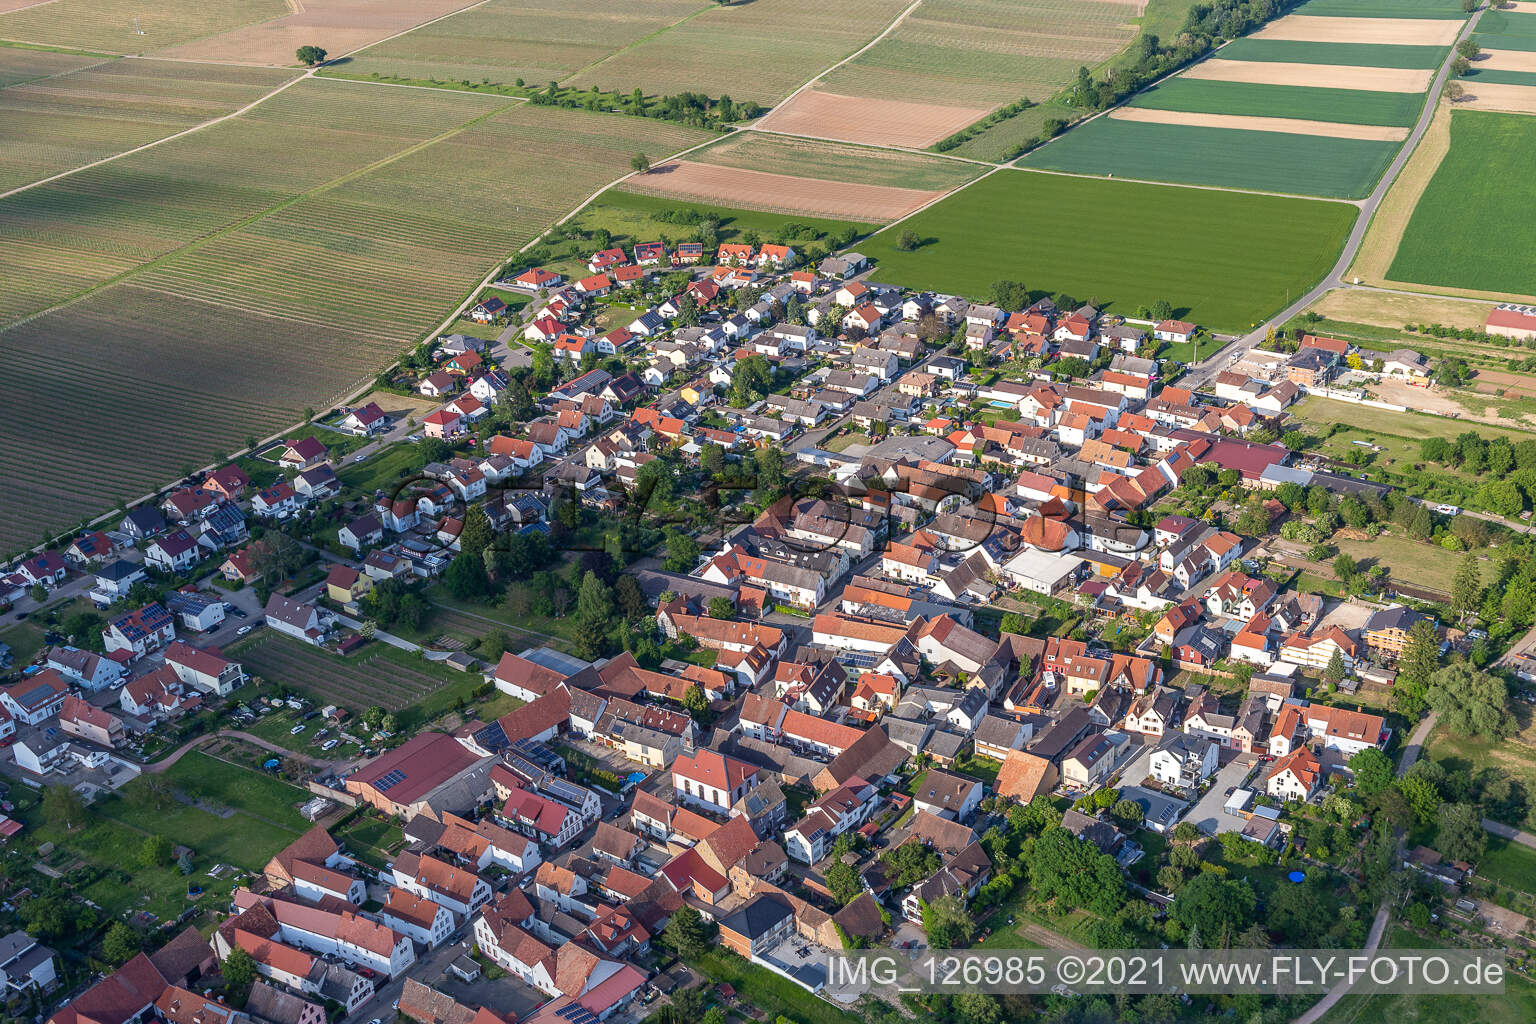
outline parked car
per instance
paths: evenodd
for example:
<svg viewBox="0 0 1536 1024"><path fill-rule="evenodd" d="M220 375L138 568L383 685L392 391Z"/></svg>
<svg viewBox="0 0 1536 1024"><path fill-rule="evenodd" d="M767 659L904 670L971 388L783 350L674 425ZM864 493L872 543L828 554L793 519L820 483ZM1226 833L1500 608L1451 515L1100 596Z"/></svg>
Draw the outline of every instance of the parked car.
<svg viewBox="0 0 1536 1024"><path fill-rule="evenodd" d="M297 735L305 730L306 726L300 724L293 727L290 731L290 735Z"/></svg>
<svg viewBox="0 0 1536 1024"><path fill-rule="evenodd" d="M252 630L252 625L246 625L238 628L236 632L238 636L243 636L249 634Z"/></svg>

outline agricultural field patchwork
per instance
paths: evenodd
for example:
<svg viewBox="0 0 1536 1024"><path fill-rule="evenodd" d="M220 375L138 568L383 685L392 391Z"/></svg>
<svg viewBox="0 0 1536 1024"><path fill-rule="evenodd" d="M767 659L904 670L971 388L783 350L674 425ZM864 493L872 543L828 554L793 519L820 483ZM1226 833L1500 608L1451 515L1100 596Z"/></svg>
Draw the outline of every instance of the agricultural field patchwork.
<svg viewBox="0 0 1536 1024"><path fill-rule="evenodd" d="M928 146L983 117L993 109L1026 97L1041 103L1070 83L1081 65L1094 66L1112 57L1136 36L1138 5L1114 0L1027 0L1023 4L992 0L926 0L888 36L768 117L764 126L816 136L854 141L882 141L918 148Z"/></svg>
<svg viewBox="0 0 1536 1024"><path fill-rule="evenodd" d="M1536 294L1536 221L1529 215L1536 201L1536 183L1529 171L1536 163L1536 118L1527 115L1456 109L1450 119L1450 147L1413 210L1387 275L1393 280L1525 295Z"/></svg>
<svg viewBox="0 0 1536 1024"><path fill-rule="evenodd" d="M5 126L5 145L0 148L0 191L11 189L165 137L243 107L293 77L292 72L243 67L153 60L103 60L0 47L0 80L13 79L0 90L0 120ZM32 57L58 57L87 63L77 70L46 71L58 61L33 61Z"/></svg>
<svg viewBox="0 0 1536 1024"><path fill-rule="evenodd" d="M573 76L566 84L582 89L590 86L627 91L640 87L647 95L693 91L770 105L831 65L842 60L876 37L908 6L911 0L854 0L834 5L815 0L754 0L750 3L713 7L694 17L654 34Z"/></svg>
<svg viewBox="0 0 1536 1024"><path fill-rule="evenodd" d="M295 63L295 52L300 46L319 45L333 59L473 4L474 0L392 0L384 5L373 0L293 0L284 16L240 27L160 51L165 56L181 59L250 62L286 65Z"/></svg>
<svg viewBox="0 0 1536 1024"><path fill-rule="evenodd" d="M1071 131L1023 158L1026 166L1069 172L1352 199L1364 197L1375 186L1424 109L1426 91L1462 27L1462 13L1441 0L1396 0L1366 5L1314 0L1134 98L1128 104Z"/></svg>
<svg viewBox="0 0 1536 1024"><path fill-rule="evenodd" d="M1023 158L1022 165L1033 168L1094 175L1352 199L1368 192L1394 156L1399 143L1191 125L1146 124L1103 116L1077 128Z"/></svg>
<svg viewBox="0 0 1536 1024"><path fill-rule="evenodd" d="M562 0L494 0L359 52L338 67L339 72L426 81L436 79L514 85L519 78L533 85L564 79L614 53L712 6L703 0L648 0L643 5L619 0L592 0L575 7Z"/></svg>
<svg viewBox="0 0 1536 1024"><path fill-rule="evenodd" d="M0 89L23 83L63 75L89 67L108 63L112 58L82 53L33 49L0 45Z"/></svg>
<svg viewBox="0 0 1536 1024"><path fill-rule="evenodd" d="M777 213L884 223L902 217L941 196L944 191L864 184L732 168L680 159L658 166L626 183L629 191L692 202L749 207Z"/></svg>
<svg viewBox="0 0 1536 1024"><path fill-rule="evenodd" d="M159 0L152 4L136 0L57 0L0 14L0 39L126 54L142 54L291 14L293 8L284 0Z"/></svg>
<svg viewBox="0 0 1536 1024"><path fill-rule="evenodd" d="M719 143L690 154L688 159L699 163L856 183L930 190L953 188L976 177L984 168L952 160L844 144L742 131Z"/></svg>
<svg viewBox="0 0 1536 1024"><path fill-rule="evenodd" d="M665 156L709 137L666 122L543 108L488 97L308 81L234 121L0 202L0 311L10 325L0 346L0 388L13 407L36 409L31 418L12 417L0 435L0 478L13 496L0 518L0 550L8 550L149 487L298 418L301 409L335 401L429 328L495 264L600 186L623 174L636 150ZM37 439L53 435L58 485L37 481ZM55 371L64 352L85 368L64 378ZM94 294L39 318L32 315L94 288ZM260 158L275 147L297 154L290 162ZM92 489L69 483L89 471Z"/></svg>
<svg viewBox="0 0 1536 1024"><path fill-rule="evenodd" d="M883 281L983 297L996 279L1021 280L1042 294L1064 292L1112 311L1127 312L1165 298L1185 317L1220 330L1246 329L1310 287L1332 264L1355 217L1353 207L1339 203L1005 170L979 181L902 223L921 239L916 250L901 252L893 229L860 243L859 250L880 261L875 276ZM1018 238L1070 238L1077 240L1071 247L1019 245ZM1233 223L1247 226L1240 233L1229 229Z"/></svg>

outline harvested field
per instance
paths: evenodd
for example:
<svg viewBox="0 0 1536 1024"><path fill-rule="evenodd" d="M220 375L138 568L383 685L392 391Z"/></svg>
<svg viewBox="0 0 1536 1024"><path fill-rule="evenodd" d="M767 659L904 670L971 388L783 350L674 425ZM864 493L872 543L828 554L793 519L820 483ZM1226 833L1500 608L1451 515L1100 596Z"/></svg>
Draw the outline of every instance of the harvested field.
<svg viewBox="0 0 1536 1024"><path fill-rule="evenodd" d="M0 148L0 190L14 188L151 142L236 110L292 78L292 72L154 60L115 60L104 62L86 57L92 66L13 84L0 91L0 121L4 122L5 145ZM27 51L3 51L0 57Z"/></svg>
<svg viewBox="0 0 1536 1024"><path fill-rule="evenodd" d="M737 133L718 143L688 155L691 162L862 184L885 185L924 190L949 189L977 177L983 167L929 156L747 131Z"/></svg>
<svg viewBox="0 0 1536 1024"><path fill-rule="evenodd" d="M897 100L846 96L810 88L773 111L761 123L764 128L799 135L853 142L878 143L919 149L929 146L984 117L991 108L961 107Z"/></svg>
<svg viewBox="0 0 1536 1024"><path fill-rule="evenodd" d="M1474 64L1474 68L1479 72L1490 70L1518 72L1536 72L1536 52L1530 51L1485 49L1483 54Z"/></svg>
<svg viewBox="0 0 1536 1024"><path fill-rule="evenodd" d="M707 0L648 0L640 5L627 0L588 0L575 7L566 0L494 0L461 12L353 55L342 68L349 74L373 74L426 81L434 79L482 81L511 86L518 77L536 83L563 79L642 39L709 7Z"/></svg>
<svg viewBox="0 0 1536 1024"><path fill-rule="evenodd" d="M466 7L476 0L393 0L381 4L374 0L303 0L294 14L247 26L160 51L161 55L189 59L284 65L293 65L298 46L320 45L332 60L378 41Z"/></svg>
<svg viewBox="0 0 1536 1024"><path fill-rule="evenodd" d="M1433 80L1434 71L1403 69L1256 61L1239 61L1215 58L1197 64L1182 73L1182 77L1193 80L1208 80L1290 86L1307 86L1389 92L1424 93Z"/></svg>
<svg viewBox="0 0 1536 1024"><path fill-rule="evenodd" d="M1240 130L1276 132L1334 138L1400 142L1407 138L1407 128L1346 124L1288 118L1247 116L1173 111L1127 107L1122 107L1108 115L1114 119L1154 124L1187 125Z"/></svg>
<svg viewBox="0 0 1536 1024"><path fill-rule="evenodd" d="M1391 328L1400 328L1407 323L1437 323L1460 329L1468 328L1481 329L1493 304L1352 288L1342 288L1329 292L1312 308L1324 316L1333 319Z"/></svg>
<svg viewBox="0 0 1536 1024"><path fill-rule="evenodd" d="M30 7L41 6L47 3L57 2L55 0L0 0L0 14L4 14L9 13Z"/></svg>
<svg viewBox="0 0 1536 1024"><path fill-rule="evenodd" d="M629 191L694 201L768 210L774 212L885 223L903 216L942 195L944 190L925 190L850 183L722 167L688 161L678 161L651 168L650 173L627 180L624 187Z"/></svg>
<svg viewBox="0 0 1536 1024"><path fill-rule="evenodd" d="M1459 19L1359 18L1298 15L1292 14L1270 23L1251 34L1251 38L1314 42L1386 44L1397 45L1448 45L1454 42L1462 27Z"/></svg>
<svg viewBox="0 0 1536 1024"><path fill-rule="evenodd" d="M0 39L128 54L141 54L286 15L293 10L285 0L157 0L152 5L139 0L59 0L45 5L36 5L0 14Z"/></svg>
<svg viewBox="0 0 1536 1024"><path fill-rule="evenodd" d="M579 88L594 86L625 91L640 87L648 94L664 94L692 90L770 105L821 71L859 49L880 33L910 4L910 0L851 0L837 5L817 0L754 0L750 3L715 6L670 28L658 32L577 73L566 84Z"/></svg>
<svg viewBox="0 0 1536 1024"><path fill-rule="evenodd" d="M1092 67L1112 57L1135 37L1134 6L1098 0L925 0L892 33L858 58L828 75L819 85L832 94L989 109L1027 97L1040 103L1073 81L1080 65Z"/></svg>
<svg viewBox="0 0 1536 1024"><path fill-rule="evenodd" d="M1174 78L1158 84L1136 96L1130 104L1134 107L1260 117L1284 117L1346 124L1412 126L1422 109L1424 98L1415 94L1268 85Z"/></svg>
<svg viewBox="0 0 1536 1024"><path fill-rule="evenodd" d="M1245 330L1315 283L1331 266L1354 219L1355 209L1343 204L1229 192L1022 172L1007 168L945 198L902 224L926 240L917 250L897 249L897 231L891 228L859 244L860 251L878 260L877 278L884 281L981 298L1000 277L1025 281L1040 295L1063 291L1108 310L1127 312L1164 296L1180 315L1221 330ZM1028 237L1074 239L1070 247L1019 244Z"/></svg>
<svg viewBox="0 0 1536 1024"><path fill-rule="evenodd" d="M1536 205L1536 181L1528 171L1536 162L1536 118L1513 114L1457 109L1451 117L1449 149L1415 206L1390 267L1389 276L1393 280L1519 295L1536 295L1536 221L1529 213Z"/></svg>
<svg viewBox="0 0 1536 1024"><path fill-rule="evenodd" d="M1220 50L1223 58L1232 60L1337 65L1366 66L1384 68L1438 69L1447 51L1447 47L1304 42L1284 40L1262 40L1244 36L1228 44Z"/></svg>
<svg viewBox="0 0 1536 1024"><path fill-rule="evenodd" d="M1536 87L1469 80L1465 80L1466 94L1460 102L1467 106L1482 110L1529 114L1536 114Z"/></svg>
<svg viewBox="0 0 1536 1024"><path fill-rule="evenodd" d="M1357 198L1368 193L1392 159L1398 143L1183 125L1152 124L1102 117L1079 126L1023 158L1022 166L1073 173L1338 198Z"/></svg>

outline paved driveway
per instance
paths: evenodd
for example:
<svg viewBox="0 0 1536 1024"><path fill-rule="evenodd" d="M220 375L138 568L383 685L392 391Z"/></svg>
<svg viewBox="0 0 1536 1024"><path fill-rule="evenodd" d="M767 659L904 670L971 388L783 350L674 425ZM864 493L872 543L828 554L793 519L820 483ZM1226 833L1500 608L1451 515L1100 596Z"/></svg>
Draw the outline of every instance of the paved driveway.
<svg viewBox="0 0 1536 1024"><path fill-rule="evenodd" d="M1222 832L1240 830L1245 823L1244 819L1224 813L1223 809L1228 798L1227 790L1241 785L1256 762L1257 755L1239 754L1235 759L1218 770L1212 786L1183 819L1194 824L1204 832L1213 835Z"/></svg>

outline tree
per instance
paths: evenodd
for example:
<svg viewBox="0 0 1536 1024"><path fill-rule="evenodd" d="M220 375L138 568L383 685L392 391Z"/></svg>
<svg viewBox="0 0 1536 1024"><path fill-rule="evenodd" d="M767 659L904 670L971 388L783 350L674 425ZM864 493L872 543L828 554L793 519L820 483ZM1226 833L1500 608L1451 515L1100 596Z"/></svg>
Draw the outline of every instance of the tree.
<svg viewBox="0 0 1536 1024"><path fill-rule="evenodd" d="M698 911L685 904L674 913L662 933L663 941L683 958L698 957L708 950L712 937L712 930Z"/></svg>
<svg viewBox="0 0 1536 1024"><path fill-rule="evenodd" d="M1427 824L1434 819L1441 801L1440 793L1434 784L1422 774L1409 774L1397 779L1394 786L1402 796L1414 818L1420 825Z"/></svg>
<svg viewBox="0 0 1536 1024"><path fill-rule="evenodd" d="M1123 901L1123 878L1114 860L1059 826L1045 829L1036 839L1027 859L1030 882L1042 899L1055 901L1059 909L1067 910L1082 906L1102 914L1113 913Z"/></svg>
<svg viewBox="0 0 1536 1024"><path fill-rule="evenodd" d="M312 67L322 63L326 60L327 52L324 48L314 45L307 45L296 48L296 59L306 65Z"/></svg>
<svg viewBox="0 0 1536 1024"><path fill-rule="evenodd" d="M138 933L122 922L118 921L112 923L102 941L102 953L112 963L120 965L131 959L142 950L142 942Z"/></svg>
<svg viewBox="0 0 1536 1024"><path fill-rule="evenodd" d="M1465 88L1460 82L1453 80L1448 80L1443 89L1443 95L1450 103L1455 103L1462 99L1465 94ZM1478 0L1463 0L1464 4L1478 2Z"/></svg>
<svg viewBox="0 0 1536 1024"><path fill-rule="evenodd" d="M989 303L1004 311L1020 311L1030 305L1030 295L1026 286L1018 281L1003 279L994 282L991 286L989 294Z"/></svg>
<svg viewBox="0 0 1536 1024"><path fill-rule="evenodd" d="M621 614L628 620L632 621L645 617L649 611L649 605L637 580L631 575L625 574L619 576L614 585L614 596Z"/></svg>
<svg viewBox="0 0 1536 1024"><path fill-rule="evenodd" d="M694 718L698 718L708 710L708 698L701 686L695 682L685 690L682 700L682 705Z"/></svg>
<svg viewBox="0 0 1536 1024"><path fill-rule="evenodd" d="M459 599L483 597L491 591L491 584L485 565L485 561L481 554L461 551L454 558L443 575L444 584L452 596Z"/></svg>
<svg viewBox="0 0 1536 1024"><path fill-rule="evenodd" d="M43 793L42 804L45 815L53 821L62 823L66 831L72 831L84 823L87 816L87 809L80 795L73 789L66 785L54 785L46 788Z"/></svg>
<svg viewBox="0 0 1536 1024"><path fill-rule="evenodd" d="M1129 831L1141 826L1144 816L1144 811L1140 804L1128 799L1120 799L1110 808L1110 814L1121 828Z"/></svg>
<svg viewBox="0 0 1536 1024"><path fill-rule="evenodd" d="M1434 847L1448 860L1474 862L1479 860L1487 849L1487 834L1482 825L1482 813L1476 806L1468 803L1455 802L1441 804L1436 815L1438 829Z"/></svg>
<svg viewBox="0 0 1536 1024"><path fill-rule="evenodd" d="M732 374L732 378L728 397L732 406L744 408L764 398L772 388L773 376L773 368L763 355L757 354L737 362Z"/></svg>
<svg viewBox="0 0 1536 1024"><path fill-rule="evenodd" d="M846 906L859 896L864 891L854 868L839 858L825 873L825 879L828 890L840 906Z"/></svg>
<svg viewBox="0 0 1536 1024"><path fill-rule="evenodd" d="M141 865L147 868L158 867L170 863L174 849L168 839L160 835L153 835L146 838L141 845L139 853L139 860Z"/></svg>
<svg viewBox="0 0 1536 1024"><path fill-rule="evenodd" d="M1348 759L1348 766L1354 777L1356 790L1364 797L1370 797L1384 790L1391 785L1394 775L1391 759L1377 747L1366 747Z"/></svg>
<svg viewBox="0 0 1536 1024"><path fill-rule="evenodd" d="M1326 934L1333 916L1322 894L1313 883L1285 884L1276 888L1266 902L1265 921L1269 928L1280 933L1293 945L1303 947L1315 947L1323 944L1322 940Z"/></svg>
<svg viewBox="0 0 1536 1024"><path fill-rule="evenodd" d="M1323 679L1336 685L1344 678L1346 670L1341 651L1336 647L1322 674Z"/></svg>
<svg viewBox="0 0 1536 1024"><path fill-rule="evenodd" d="M1192 934L1198 932L1206 944L1226 945L1220 940L1234 938L1252 923L1257 901L1254 892L1247 882L1224 879L1212 873L1201 873L1183 886L1169 911L1170 916Z"/></svg>
<svg viewBox="0 0 1536 1024"><path fill-rule="evenodd" d="M1463 616L1477 608L1481 602L1482 592L1482 577L1480 560L1475 552L1468 551L1463 557L1453 580L1451 591L1451 601L1453 610Z"/></svg>
<svg viewBox="0 0 1536 1024"><path fill-rule="evenodd" d="M708 613L711 618L724 620L733 618L735 612L735 606L728 597L712 597L708 603Z"/></svg>
<svg viewBox="0 0 1536 1024"><path fill-rule="evenodd" d="M1431 677L1438 667L1440 642L1433 623L1427 619L1420 619L1413 624L1398 663L1398 674L1394 684L1393 696L1399 711L1411 718L1417 718L1428 705L1428 686Z"/></svg>
<svg viewBox="0 0 1536 1024"><path fill-rule="evenodd" d="M1446 727L1458 735L1494 739L1506 738L1514 731L1515 721L1508 707L1508 691L1504 682L1497 677L1477 670L1465 663L1445 666L1434 673L1429 683L1429 703Z"/></svg>
<svg viewBox="0 0 1536 1024"><path fill-rule="evenodd" d="M995 996L980 992L963 991L956 994L953 1003L956 1019L972 1024L999 1024L1003 1019L1003 1012Z"/></svg>
<svg viewBox="0 0 1536 1024"><path fill-rule="evenodd" d="M924 903L922 909L922 926L932 948L954 948L968 945L974 935L976 926L964 904L959 898L951 894L945 895L930 903Z"/></svg>
<svg viewBox="0 0 1536 1024"><path fill-rule="evenodd" d="M908 252L915 250L921 245L921 237L914 231L908 229L902 231L899 236L896 244L899 251Z"/></svg>
<svg viewBox="0 0 1536 1024"><path fill-rule="evenodd" d="M700 448L699 461L701 468L712 476L719 476L724 470L724 449L719 445L711 442L707 442Z"/></svg>
<svg viewBox="0 0 1536 1024"><path fill-rule="evenodd" d="M666 534L666 557L664 561L664 567L667 571L684 573L692 571L702 553L699 543L681 530L672 530Z"/></svg>
<svg viewBox="0 0 1536 1024"><path fill-rule="evenodd" d="M234 946L221 964L221 972L226 982L236 988L244 988L252 983L256 975L256 963L251 954L239 946Z"/></svg>
<svg viewBox="0 0 1536 1024"><path fill-rule="evenodd" d="M1453 60L1451 67L1452 74L1457 77L1465 77L1470 71L1472 66L1470 61L1464 57L1459 56Z"/></svg>
<svg viewBox="0 0 1536 1024"><path fill-rule="evenodd" d="M643 152L637 152L631 157L630 166L633 171L643 174L649 172L651 165L647 155Z"/></svg>
<svg viewBox="0 0 1536 1024"><path fill-rule="evenodd" d="M1341 552L1333 559L1333 570L1335 577L1341 581L1347 581L1357 572L1357 561L1349 554Z"/></svg>

